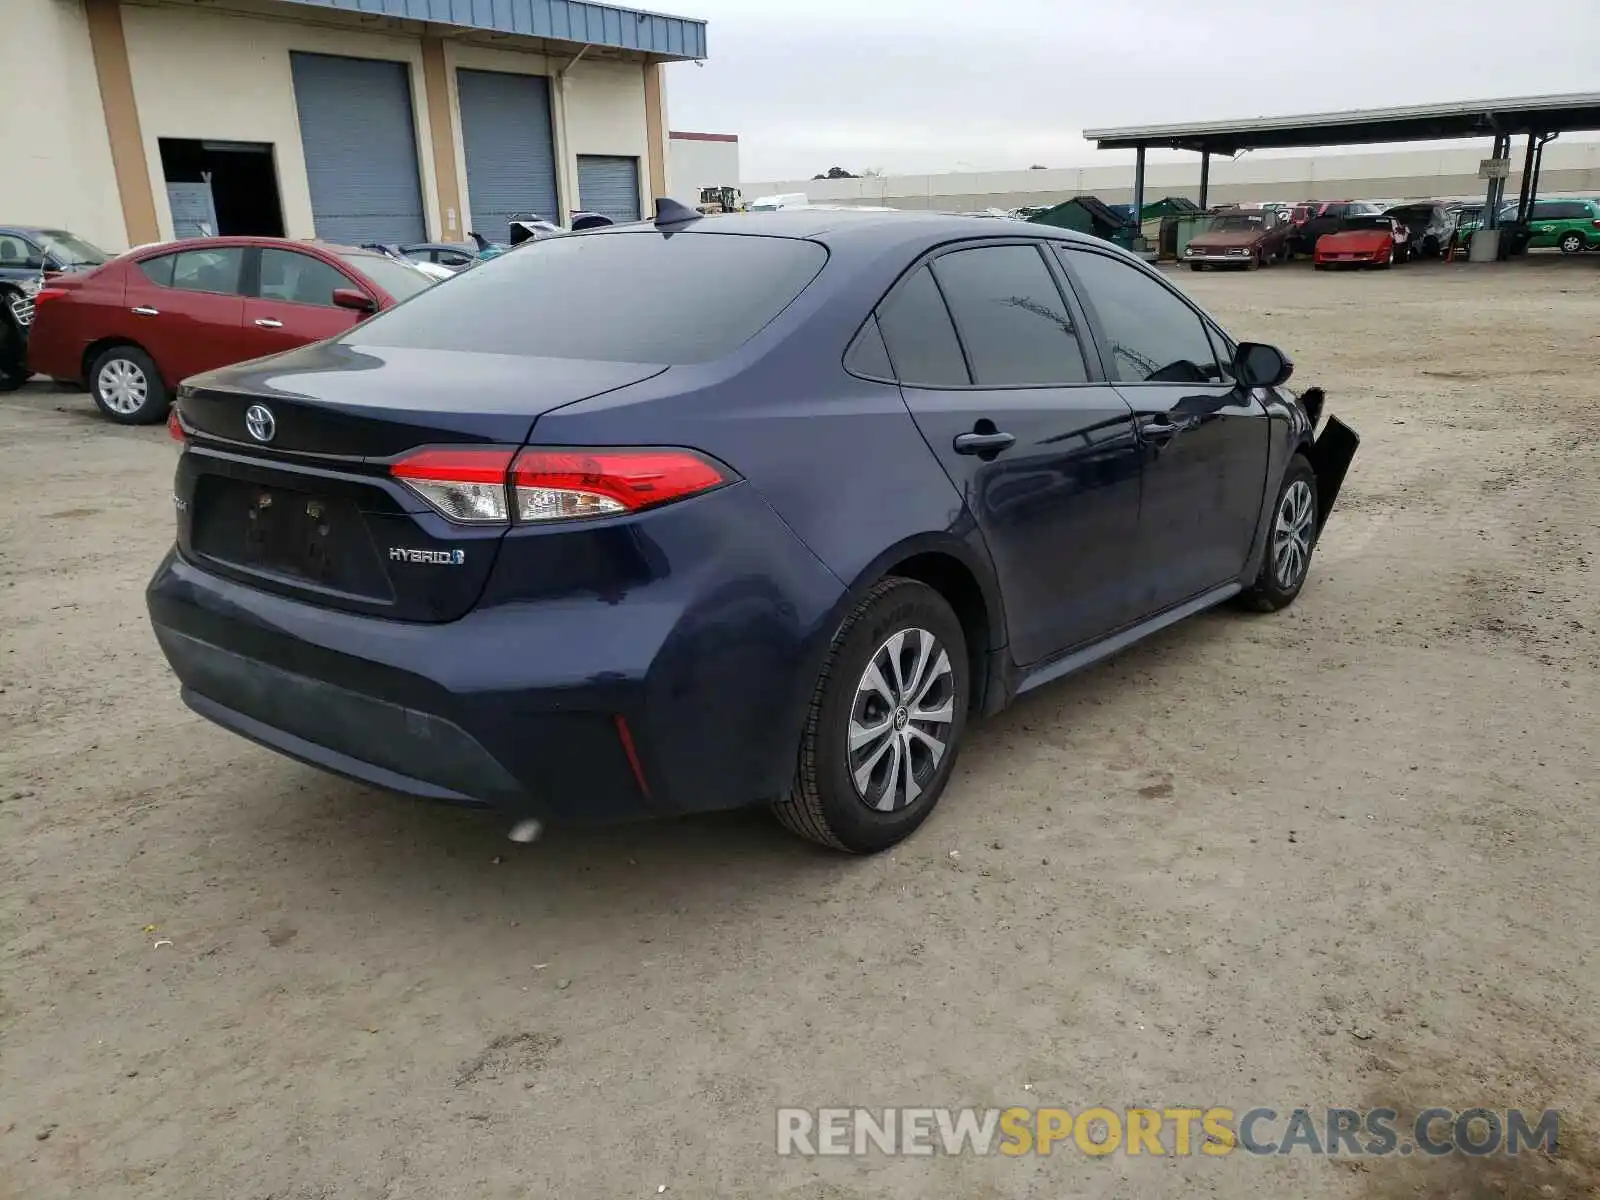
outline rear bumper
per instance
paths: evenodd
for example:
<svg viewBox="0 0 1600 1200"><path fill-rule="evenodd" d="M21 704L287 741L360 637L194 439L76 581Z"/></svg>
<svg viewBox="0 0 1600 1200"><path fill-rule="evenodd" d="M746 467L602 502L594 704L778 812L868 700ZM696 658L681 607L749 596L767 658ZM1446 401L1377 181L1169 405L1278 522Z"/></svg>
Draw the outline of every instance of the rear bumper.
<svg viewBox="0 0 1600 1200"><path fill-rule="evenodd" d="M830 636L844 588L748 487L736 487L639 518L640 537L669 567L623 597L586 595L501 600L453 622L429 625L328 610L223 579L170 552L148 587L147 600L155 633L191 708L219 725L295 759L380 788L424 798L499 808L512 815L579 822L612 822L659 814L732 807L776 798L788 787L819 646Z"/></svg>
<svg viewBox="0 0 1600 1200"><path fill-rule="evenodd" d="M44 313L36 307L33 321L28 332L27 356L29 368L35 373L70 382L82 382L84 374L83 356L87 343L67 332L66 325L59 317L47 315L48 303ZM59 300L48 302L58 304Z"/></svg>

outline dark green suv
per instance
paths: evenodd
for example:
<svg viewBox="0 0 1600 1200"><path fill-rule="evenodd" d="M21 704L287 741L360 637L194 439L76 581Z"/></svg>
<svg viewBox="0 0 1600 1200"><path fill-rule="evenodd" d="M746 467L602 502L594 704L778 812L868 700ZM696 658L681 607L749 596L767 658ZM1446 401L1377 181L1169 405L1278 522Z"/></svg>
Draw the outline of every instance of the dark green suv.
<svg viewBox="0 0 1600 1200"><path fill-rule="evenodd" d="M1570 254L1600 247L1600 201L1592 199L1541 199L1533 204L1528 223L1532 237L1529 247L1558 247L1564 253Z"/></svg>

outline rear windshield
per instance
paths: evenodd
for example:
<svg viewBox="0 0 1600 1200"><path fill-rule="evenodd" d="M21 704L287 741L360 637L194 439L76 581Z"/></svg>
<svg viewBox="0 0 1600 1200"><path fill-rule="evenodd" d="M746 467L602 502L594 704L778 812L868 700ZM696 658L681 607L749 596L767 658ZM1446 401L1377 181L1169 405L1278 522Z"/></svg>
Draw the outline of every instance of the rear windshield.
<svg viewBox="0 0 1600 1200"><path fill-rule="evenodd" d="M397 308L367 321L348 337L359 344L677 365L706 362L726 355L748 340L790 304L821 270L828 254L820 244L798 239L688 232L668 234L642 230L562 236L525 244L512 253L485 262Z"/></svg>

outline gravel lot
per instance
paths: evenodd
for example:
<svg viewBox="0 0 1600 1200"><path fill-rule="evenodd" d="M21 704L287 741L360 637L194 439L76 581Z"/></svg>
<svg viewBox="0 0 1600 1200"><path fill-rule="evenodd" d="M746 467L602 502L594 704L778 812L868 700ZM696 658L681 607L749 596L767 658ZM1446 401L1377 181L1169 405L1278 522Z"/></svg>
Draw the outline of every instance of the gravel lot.
<svg viewBox="0 0 1600 1200"><path fill-rule="evenodd" d="M1574 1197L1600 1194L1600 921L1596 920L1600 786L1600 256L1476 268L1422 264L1379 274L1321 275L1302 267L1180 277L1238 335L1281 343L1366 440L1297 606L1274 617L1211 613L1029 699L973 732L942 810L899 852L860 862L813 851L752 813L509 844L498 819L375 795L271 755L206 724L183 708L144 618L142 588L169 541L172 449L163 429L121 430L97 419L87 398L33 385L0 406L0 1196L265 1200L653 1196L866 1200L894 1197ZM1085 1158L779 1159L773 1151L776 1106L939 1105L1517 1106L1564 1110L1560 1159Z"/></svg>

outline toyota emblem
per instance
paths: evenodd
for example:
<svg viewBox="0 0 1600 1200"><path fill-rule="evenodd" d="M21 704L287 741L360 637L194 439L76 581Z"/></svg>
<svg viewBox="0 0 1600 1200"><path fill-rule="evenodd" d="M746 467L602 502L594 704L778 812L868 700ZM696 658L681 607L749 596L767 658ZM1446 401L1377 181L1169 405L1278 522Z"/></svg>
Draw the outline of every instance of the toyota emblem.
<svg viewBox="0 0 1600 1200"><path fill-rule="evenodd" d="M275 419L271 411L263 405L256 404L249 407L245 414L245 423L247 431L252 438L261 443L270 442L276 434Z"/></svg>

